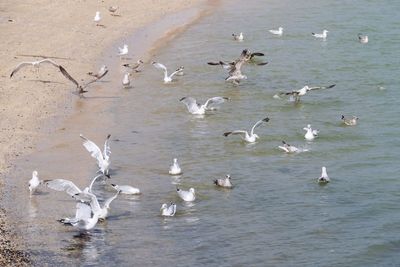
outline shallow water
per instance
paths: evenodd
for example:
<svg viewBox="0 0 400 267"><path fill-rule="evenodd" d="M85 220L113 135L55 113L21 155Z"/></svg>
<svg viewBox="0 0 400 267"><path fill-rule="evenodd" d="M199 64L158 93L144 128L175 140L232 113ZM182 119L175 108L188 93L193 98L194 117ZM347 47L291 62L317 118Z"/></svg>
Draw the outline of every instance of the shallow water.
<svg viewBox="0 0 400 267"><path fill-rule="evenodd" d="M16 168L20 175L30 176L30 169L41 168L44 178L90 177L96 170L91 159L81 146L78 136L81 132L100 144L108 133L112 133L112 182L138 186L144 194L136 198L121 196L113 203L107 222L101 223L87 236L78 238L75 230L58 224L55 219L74 214L74 202L64 195L44 190L29 201L26 195L18 196L18 200L29 205L17 208L20 228L38 261L64 265L77 264L88 265L185 266L199 264L207 266L338 266L399 265L398 252L400 248L399 217L397 212L399 159L398 144L400 140L398 121L398 58L396 53L399 41L397 13L400 4L395 1L376 2L363 0L350 1L247 1L245 6L236 1L223 1L213 14L201 20L165 46L153 51L151 59L166 64L171 70L185 65L185 75L169 85L162 84L160 72L148 64L140 74L134 76L133 89L122 89L116 79L98 87L101 93L117 90L118 99L88 99L91 106L102 105L98 116L107 118L107 122L90 125L85 111L66 122L67 128L49 137L63 140L44 142L37 155L33 155ZM244 48L265 53L269 64L264 66L245 65L242 70L249 78L238 86L223 82L226 75L222 69L204 64L208 61L235 59ZM184 96L193 96L201 102L218 95L232 98L216 111L202 117L191 116L179 99ZM298 105L272 97L277 93L306 86L337 84L333 89L309 92ZM255 145L244 144L237 136L223 137L222 132L241 128L248 129L258 120L267 116L271 121L256 129L261 138ZM197 200L189 205L179 200L175 191L176 187L197 189ZM282 140L311 150L297 155L287 155L276 149ZM164 219L158 215L162 203L171 201L178 203L177 217ZM231 173L234 190L222 190L215 187L211 180ZM178 158L185 174L179 177L168 176L168 168L174 157ZM308 123L321 131L316 141L305 142L303 129ZM326 166L332 182L325 187L315 183L322 166ZM340 114L359 116L359 125L352 127L341 126ZM113 189L98 182L94 190L103 199L113 194ZM325 28L329 30L327 41L315 40L309 32L320 32ZM231 32L244 31L245 40L241 43L230 40ZM284 26L284 35L280 38L269 34L267 30ZM359 32L369 35L370 43L363 45L356 40ZM90 105L83 101L77 104L77 111ZM27 184L13 185L15 190ZM111 76L119 80L122 73ZM115 57L108 59L115 66ZM80 186L87 182L80 178Z"/></svg>

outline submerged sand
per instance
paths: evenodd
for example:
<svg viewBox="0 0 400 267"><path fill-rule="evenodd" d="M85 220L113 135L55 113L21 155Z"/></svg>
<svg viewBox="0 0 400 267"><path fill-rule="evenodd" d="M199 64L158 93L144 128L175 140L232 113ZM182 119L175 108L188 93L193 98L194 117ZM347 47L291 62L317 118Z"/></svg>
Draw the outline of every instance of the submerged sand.
<svg viewBox="0 0 400 267"><path fill-rule="evenodd" d="M204 1L198 0L151 0L81 1L61 1L41 0L33 1L0 1L0 31L2 38L0 45L0 55L2 59L0 63L0 127L1 131L0 140L0 171L2 183L16 158L33 152L38 141L51 133L53 120L71 113L73 103L79 98L71 93L74 89L74 85L64 78L54 66L43 66L38 73L29 67L22 69L13 77L9 77L13 68L23 61L31 61L49 57L65 67L71 75L80 81L88 79L87 72L96 70L95 60L102 56L103 50L117 40L128 36L134 31L166 14L181 10ZM0 266L13 265L30 265L29 259L23 252L23 247L16 242L10 227L6 220L6 214L2 206L0 212ZM105 27L97 26L93 19L96 11L100 11L102 19L100 23ZM119 6L118 16L112 16L108 10L108 6Z"/></svg>

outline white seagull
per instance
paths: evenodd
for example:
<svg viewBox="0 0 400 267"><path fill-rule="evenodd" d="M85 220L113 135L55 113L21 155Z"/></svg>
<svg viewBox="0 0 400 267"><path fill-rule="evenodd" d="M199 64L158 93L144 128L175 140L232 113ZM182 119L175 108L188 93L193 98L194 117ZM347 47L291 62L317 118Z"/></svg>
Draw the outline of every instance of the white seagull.
<svg viewBox="0 0 400 267"><path fill-rule="evenodd" d="M98 11L96 11L94 19L94 21L96 24L96 26L103 26L98 23L102 20L101 19L100 12Z"/></svg>
<svg viewBox="0 0 400 267"><path fill-rule="evenodd" d="M136 195L141 194L141 193L140 189L127 185L121 185L111 184L112 187L121 192L121 194L125 194Z"/></svg>
<svg viewBox="0 0 400 267"><path fill-rule="evenodd" d="M177 158L175 158L173 159L173 163L170 167L169 170L169 174L172 175L178 175L182 174L182 171L178 163Z"/></svg>
<svg viewBox="0 0 400 267"><path fill-rule="evenodd" d="M95 227L97 223L99 218L99 214L97 213L92 212L92 210L91 206L86 203L81 202L77 202L76 207L77 211L76 212L76 216L75 220L71 220L70 224L75 227L76 227L81 230L90 230Z"/></svg>
<svg viewBox="0 0 400 267"><path fill-rule="evenodd" d="M353 126L357 125L357 122L359 118L355 116L352 116L352 118L345 118L344 114L343 116L342 114L341 118L344 124L348 126Z"/></svg>
<svg viewBox="0 0 400 267"><path fill-rule="evenodd" d="M92 187L94 183L97 179L98 178L102 176L102 174L95 176L92 180L89 186L84 188L84 190L82 190L73 183L72 181L68 180L62 179L44 180L43 183L49 188L58 191L65 191L68 195L73 196L77 195L76 194L84 192L89 193L92 191Z"/></svg>
<svg viewBox="0 0 400 267"><path fill-rule="evenodd" d="M185 201L187 202L191 202L195 200L195 190L194 188L190 188L189 191L185 191L181 189L177 188L177 192L180 198Z"/></svg>
<svg viewBox="0 0 400 267"><path fill-rule="evenodd" d="M318 179L318 182L321 183L329 183L330 181L330 179L328 175L327 174L326 167L322 167L322 171L321 175Z"/></svg>
<svg viewBox="0 0 400 267"><path fill-rule="evenodd" d="M312 33L312 34L315 38L319 38L325 40L327 37L327 33L330 31L324 30L323 31L321 34L316 33Z"/></svg>
<svg viewBox="0 0 400 267"><path fill-rule="evenodd" d="M102 152L98 146L93 142L88 139L81 134L80 133L80 137L84 140L83 145L86 149L90 153L92 157L96 159L98 164L99 170L98 172L102 172L105 175L110 178L108 172L109 174L110 158L111 152L109 144L109 142L111 135L109 134L105 140L103 154Z"/></svg>
<svg viewBox="0 0 400 267"><path fill-rule="evenodd" d="M32 177L29 182L29 187L30 195L32 195L35 191L38 186L44 182L38 178L38 173L35 169L32 173Z"/></svg>
<svg viewBox="0 0 400 267"><path fill-rule="evenodd" d="M283 32L283 27L279 27L278 30L274 30L274 29L269 30L269 32L275 35L277 35L282 36Z"/></svg>
<svg viewBox="0 0 400 267"><path fill-rule="evenodd" d="M122 48L118 47L119 52L118 55L119 56L121 57L127 55L129 50L128 49L128 45L126 44L124 44Z"/></svg>
<svg viewBox="0 0 400 267"><path fill-rule="evenodd" d="M108 211L110 207L111 202L118 197L118 196L121 192L119 189L114 196L110 197L104 201L103 207L101 207L99 203L96 195L90 192L81 192L74 195L73 197L78 200L89 204L91 208L93 213L98 215L98 219L102 220L106 219L108 215Z"/></svg>
<svg viewBox="0 0 400 267"><path fill-rule="evenodd" d="M164 216L174 216L176 212L176 204L171 202L169 207L167 203L162 204L160 211L161 211L161 215Z"/></svg>
<svg viewBox="0 0 400 267"><path fill-rule="evenodd" d="M335 84L327 86L318 86L310 87L307 85L300 89L291 91L292 92L284 92L279 94L282 95L289 95L292 97L293 101L297 103L298 102L300 101L300 97L306 95L307 93L308 92L312 90L325 89L329 89L335 87Z"/></svg>
<svg viewBox="0 0 400 267"><path fill-rule="evenodd" d="M191 114L200 115L202 115L206 113L206 111L210 110L214 110L217 108L209 106L216 105L223 103L230 98L217 96L218 97L213 97L208 99L205 103L205 104L200 105L202 104L197 103L196 99L195 99L191 97L184 97L180 99L181 102L185 104L188 110Z"/></svg>
<svg viewBox="0 0 400 267"><path fill-rule="evenodd" d="M129 76L132 74L128 72L126 72L123 77L122 82L123 87L125 88L129 88L130 86L130 80Z"/></svg>
<svg viewBox="0 0 400 267"><path fill-rule="evenodd" d="M259 137L258 135L254 133L255 128L262 124L264 122L268 122L269 120L269 118L268 117L261 120L257 121L251 129L250 134L245 130L237 130L229 132L225 132L223 135L226 137L230 135L240 135L241 138L247 142L252 143L256 142L257 139L259 139Z"/></svg>
<svg viewBox="0 0 400 267"><path fill-rule="evenodd" d="M307 127L305 127L302 129L306 131L306 134L304 135L305 139L310 141L315 139L316 136L317 138L319 131L320 130L314 130L312 129L310 124L308 124Z"/></svg>
<svg viewBox="0 0 400 267"><path fill-rule="evenodd" d="M240 34L237 34L233 33L232 35L234 40L239 41L243 41L244 39L243 33L241 31Z"/></svg>
<svg viewBox="0 0 400 267"><path fill-rule="evenodd" d="M152 65L156 68L162 70L164 73L164 83L168 83L172 82L172 77L180 72L184 70L183 66L180 67L169 75L168 76L168 72L166 66L161 63L156 62L152 62Z"/></svg>
<svg viewBox="0 0 400 267"><path fill-rule="evenodd" d="M22 68L26 66L30 66L30 65L38 69L39 69L40 64L44 64L45 63L50 64L56 67L56 68L60 68L58 67L61 66L52 60L47 58L42 60L27 62L29 61L19 63L13 70L10 75L10 78L12 78L14 74L15 74Z"/></svg>
<svg viewBox="0 0 400 267"><path fill-rule="evenodd" d="M368 36L366 35L358 34L358 39L360 43L364 44L368 43L369 39L368 41Z"/></svg>
<svg viewBox="0 0 400 267"><path fill-rule="evenodd" d="M214 184L221 187L228 188L232 188L233 186L231 182L231 177L228 173L225 178L221 178L214 180Z"/></svg>
<svg viewBox="0 0 400 267"><path fill-rule="evenodd" d="M135 62L137 63L131 64L127 63L122 65L127 68L128 68L137 73L137 72L141 72L141 70L139 70L139 67L144 63L143 61L139 59L139 60Z"/></svg>
<svg viewBox="0 0 400 267"><path fill-rule="evenodd" d="M292 153L299 152L299 149L296 147L289 144L284 141L282 141L283 145L282 146L278 146L279 148L288 153Z"/></svg>

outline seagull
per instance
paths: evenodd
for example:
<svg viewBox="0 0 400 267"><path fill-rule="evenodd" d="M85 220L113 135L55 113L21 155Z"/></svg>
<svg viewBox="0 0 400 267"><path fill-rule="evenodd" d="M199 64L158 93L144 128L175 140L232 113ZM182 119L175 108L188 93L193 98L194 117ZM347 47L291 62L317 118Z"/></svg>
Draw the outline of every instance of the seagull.
<svg viewBox="0 0 400 267"><path fill-rule="evenodd" d="M180 198L185 201L188 202L194 201L195 199L195 190L194 188L190 188L189 191L185 191L181 189L177 188L177 192Z"/></svg>
<svg viewBox="0 0 400 267"><path fill-rule="evenodd" d="M326 167L322 167L322 171L321 175L318 179L318 182L321 183L325 183L325 184L330 182L330 179L328 175L327 174Z"/></svg>
<svg viewBox="0 0 400 267"><path fill-rule="evenodd" d="M213 97L208 99L205 103L205 104L200 105L202 104L197 103L196 99L195 99L191 97L184 97L180 99L181 102L185 104L188 110L191 114L200 115L207 113L205 112L209 110L213 110L217 109L209 106L213 105L217 105L222 103L229 99L230 98L217 96L218 97Z"/></svg>
<svg viewBox="0 0 400 267"><path fill-rule="evenodd" d="M88 193L92 191L92 187L94 183L98 178L102 176L102 174L95 176L92 180L89 186L84 188L84 190L79 189L72 181L68 180L62 179L44 180L43 183L49 188L58 191L65 191L68 195L73 196L74 196L79 193L86 192Z"/></svg>
<svg viewBox="0 0 400 267"><path fill-rule="evenodd" d="M219 179L214 180L214 184L221 187L228 188L232 188L233 186L230 179L231 179L231 177L228 173L224 179L219 178Z"/></svg>
<svg viewBox="0 0 400 267"><path fill-rule="evenodd" d="M352 118L345 118L343 114L341 117L341 119L345 125L349 126L353 126L357 125L357 122L359 118L355 116L352 116Z"/></svg>
<svg viewBox="0 0 400 267"><path fill-rule="evenodd" d="M245 62L252 62L254 57L259 56L265 56L265 54L260 52L257 52L251 53L248 49L244 49L241 54L239 58L234 61L230 62L219 61L217 62L207 62L208 65L219 65L223 67L223 69L230 71L235 65L238 61L242 60ZM268 64L268 62L254 62L255 65L264 65Z"/></svg>
<svg viewBox="0 0 400 267"><path fill-rule="evenodd" d="M269 32L275 35L277 35L282 36L283 32L283 27L279 27L278 30L274 30L274 29L269 30Z"/></svg>
<svg viewBox="0 0 400 267"><path fill-rule="evenodd" d="M178 175L182 174L182 171L180 167L176 158L173 159L173 163L170 167L169 172L170 175Z"/></svg>
<svg viewBox="0 0 400 267"><path fill-rule="evenodd" d="M97 10L94 18L94 22L96 23L96 26L104 26L99 24L99 23L101 20L100 12L98 11Z"/></svg>
<svg viewBox="0 0 400 267"><path fill-rule="evenodd" d="M166 203L162 204L160 211L161 211L161 215L164 216L174 216L176 212L176 204L171 202L169 207Z"/></svg>
<svg viewBox="0 0 400 267"><path fill-rule="evenodd" d="M130 82L129 75L130 77L131 73L126 72L123 77L122 82L123 87L128 88L130 87Z"/></svg>
<svg viewBox="0 0 400 267"><path fill-rule="evenodd" d="M119 6L110 6L108 9L108 10L112 16L121 16L117 14L116 15L116 11L119 9Z"/></svg>
<svg viewBox="0 0 400 267"><path fill-rule="evenodd" d="M10 79L11 78L22 68L26 66L30 66L31 65L36 68L39 69L40 64L45 63L50 64L56 67L57 68L59 68L60 65L53 61L53 60L46 58L41 60L29 62L28 61L19 63L13 70L10 75Z"/></svg>
<svg viewBox="0 0 400 267"><path fill-rule="evenodd" d="M289 144L284 141L282 141L283 145L282 146L278 146L279 148L288 153L292 153L299 152L299 149L296 147Z"/></svg>
<svg viewBox="0 0 400 267"><path fill-rule="evenodd" d="M32 177L29 182L29 187L30 195L32 195L35 191L38 186L44 182L38 178L38 173L35 169L32 173Z"/></svg>
<svg viewBox="0 0 400 267"><path fill-rule="evenodd" d="M293 99L294 97L294 102L296 102L296 103L300 101L300 97L306 95L308 91L322 89L329 89L335 87L335 84L327 86L321 86L311 87L307 86L307 85L302 88L298 90L294 90L290 92L284 92L279 94L282 95L290 95Z"/></svg>
<svg viewBox="0 0 400 267"><path fill-rule="evenodd" d="M268 117L261 120L257 121L251 129L250 134L247 131L243 130L237 130L229 132L225 132L223 135L226 137L230 135L240 135L240 136L243 140L247 142L252 143L256 142L257 139L259 139L259 137L258 135L254 133L254 129L260 125L264 122L268 122L269 120L269 118Z"/></svg>
<svg viewBox="0 0 400 267"><path fill-rule="evenodd" d="M164 74L164 83L170 83L172 81L172 77L183 70L184 69L183 66L179 67L179 68L169 75L168 74L166 66L160 63L156 62L152 62L152 65L156 68L162 70L163 70Z"/></svg>
<svg viewBox="0 0 400 267"><path fill-rule="evenodd" d="M93 212L91 206L86 203L82 202L77 202L76 207L76 216L73 220L72 218L68 223L75 227L79 228L81 230L90 230L95 227L97 223L99 218L99 214Z"/></svg>
<svg viewBox="0 0 400 267"><path fill-rule="evenodd" d="M108 73L108 69L106 65L102 65L98 72L96 73L90 72L86 73L91 76L96 78L98 80L102 78Z"/></svg>
<svg viewBox="0 0 400 267"><path fill-rule="evenodd" d="M130 63L123 64L123 66L130 69L135 72L138 72L142 71L137 69L143 64L143 61L139 59L136 63L132 64L128 64Z"/></svg>
<svg viewBox="0 0 400 267"><path fill-rule="evenodd" d="M121 194L125 194L136 195L141 194L141 191L137 188L127 185L121 185L111 184L112 187L121 192Z"/></svg>
<svg viewBox="0 0 400 267"><path fill-rule="evenodd" d="M238 85L242 79L247 79L247 76L242 74L241 69L242 66L245 61L243 60L239 60L233 65L228 74L230 75L224 79L226 80L224 81L231 81L235 84Z"/></svg>
<svg viewBox="0 0 400 267"><path fill-rule="evenodd" d="M307 131L305 135L304 134L305 139L310 141L315 139L316 136L317 138L319 131L320 130L314 130L312 129L310 124L308 124L307 127L303 128L306 132Z"/></svg>
<svg viewBox="0 0 400 267"><path fill-rule="evenodd" d="M118 197L118 195L122 192L119 190L117 190L116 194L109 198L104 201L103 207L101 207L95 194L94 194L90 192L81 192L74 195L73 197L78 200L82 202L85 202L89 204L91 208L93 213L98 215L98 219L103 220L105 220L108 214L108 211L110 207L111 202Z"/></svg>
<svg viewBox="0 0 400 267"><path fill-rule="evenodd" d="M105 140L103 154L100 149L96 144L85 137L81 134L80 133L80 137L84 140L83 145L86 149L87 151L91 153L91 156L97 160L97 163L99 167L100 168L98 172L101 172L109 178L110 178L109 174L110 158L111 151L110 150L109 142L111 135L109 134Z"/></svg>
<svg viewBox="0 0 400 267"><path fill-rule="evenodd" d="M368 36L366 35L362 35L360 32L358 35L358 39L360 43L364 44L368 43L369 39L368 41Z"/></svg>
<svg viewBox="0 0 400 267"><path fill-rule="evenodd" d="M325 40L327 37L327 33L330 31L324 30L323 31L321 34L316 33L312 33L312 34L315 38L319 38Z"/></svg>
<svg viewBox="0 0 400 267"><path fill-rule="evenodd" d="M125 44L124 43L123 48L118 47L119 52L118 55L119 56L121 57L127 55L129 50L128 51L128 46L129 45Z"/></svg>
<svg viewBox="0 0 400 267"><path fill-rule="evenodd" d="M243 41L244 37L242 32L241 31L239 35L238 35L234 33L232 35L234 40L239 41Z"/></svg>

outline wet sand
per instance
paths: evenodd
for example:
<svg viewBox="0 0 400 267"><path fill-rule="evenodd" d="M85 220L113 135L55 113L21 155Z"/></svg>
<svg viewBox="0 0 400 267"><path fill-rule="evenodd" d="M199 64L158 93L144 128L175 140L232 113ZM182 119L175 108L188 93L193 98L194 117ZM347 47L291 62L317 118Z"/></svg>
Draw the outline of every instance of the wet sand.
<svg viewBox="0 0 400 267"><path fill-rule="evenodd" d="M133 32L157 20L164 15L182 10L205 1L195 0L149 1L125 1L98 3L81 2L61 3L46 0L30 4L20 1L0 3L0 32L8 38L0 44L0 52L3 59L0 63L0 102L1 106L0 167L1 180L2 186L11 172L19 168L14 164L18 158L24 158L31 153L47 149L56 151L58 155L69 142L80 148L80 139L75 136L81 132L81 125L85 125L89 119L95 119L96 114L88 117L80 116L96 109L97 114L103 114L102 121L97 123L87 135L100 142L104 139L104 130L98 130L105 125L112 125L112 116L105 116L110 106L118 100L118 96L108 86L109 77L102 82L89 87L88 99L80 99L72 93L75 89L73 84L66 80L53 66L43 66L38 73L28 67L19 71L11 80L9 76L11 71L19 62L38 60L44 57L50 57L63 66L80 81L88 80L87 72L96 71L103 62L98 62L98 58L104 58L106 49L115 47L115 54L124 41L131 47L137 45L128 38ZM0 258L0 265L30 265L29 257L24 253L24 245L12 230L12 224L7 223L7 217L3 205L5 199L13 196L13 192L1 195L0 226L1 235ZM38 147L38 142L51 136L63 137L62 143L51 143ZM59 159L59 166L63 166L62 161L72 157L77 163L81 157L89 156L81 148L77 157L72 156ZM93 20L94 14L98 9L101 13L103 27L96 26ZM111 16L107 9L109 5L119 5L118 16ZM157 39L147 38L146 33L142 32L143 37L148 40L140 45L144 49L148 43L153 42ZM80 169L74 171L89 175L92 171L80 165ZM65 173L70 170L65 166L58 169L58 173ZM129 56L132 61L141 58L131 52ZM31 170L29 170L29 176L20 178L28 181ZM167 39L174 35L168 35L163 37ZM119 76L115 72L112 77Z"/></svg>

